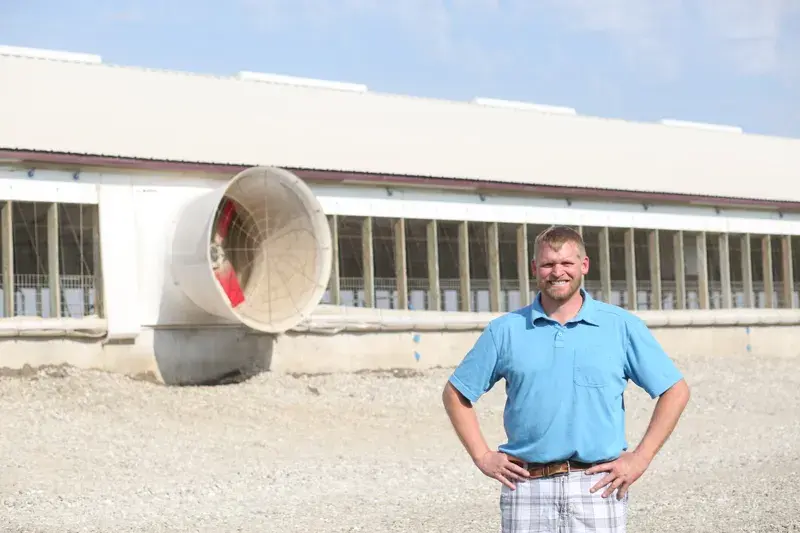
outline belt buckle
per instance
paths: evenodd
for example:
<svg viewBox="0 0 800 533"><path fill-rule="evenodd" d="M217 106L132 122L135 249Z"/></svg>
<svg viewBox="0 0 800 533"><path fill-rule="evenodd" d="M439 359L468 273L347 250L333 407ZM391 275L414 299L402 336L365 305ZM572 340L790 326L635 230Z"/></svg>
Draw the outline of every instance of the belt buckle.
<svg viewBox="0 0 800 533"><path fill-rule="evenodd" d="M555 463L551 465L553 470L553 475L560 475L564 474L569 475L571 472L571 465L568 459L565 463L558 464L560 463ZM564 464L566 464L566 472L562 471Z"/></svg>
<svg viewBox="0 0 800 533"><path fill-rule="evenodd" d="M557 462L542 464L539 471L542 473L536 477L548 478L571 473L571 463L567 460L562 462ZM526 467L530 470L530 463L526 463ZM566 464L566 471L562 470Z"/></svg>

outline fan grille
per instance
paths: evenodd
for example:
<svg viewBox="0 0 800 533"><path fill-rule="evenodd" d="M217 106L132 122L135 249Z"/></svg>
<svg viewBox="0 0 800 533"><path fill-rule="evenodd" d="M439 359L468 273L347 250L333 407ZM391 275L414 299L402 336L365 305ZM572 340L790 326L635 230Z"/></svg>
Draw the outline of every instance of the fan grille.
<svg viewBox="0 0 800 533"><path fill-rule="evenodd" d="M231 183L217 208L211 229L209 260L222 291L226 296L234 313L244 322L265 329L278 329L279 324L288 322L297 323L297 316L306 316L319 301L327 285L330 272L330 233L325 216L307 186L291 173L271 168L254 168L239 174Z"/></svg>

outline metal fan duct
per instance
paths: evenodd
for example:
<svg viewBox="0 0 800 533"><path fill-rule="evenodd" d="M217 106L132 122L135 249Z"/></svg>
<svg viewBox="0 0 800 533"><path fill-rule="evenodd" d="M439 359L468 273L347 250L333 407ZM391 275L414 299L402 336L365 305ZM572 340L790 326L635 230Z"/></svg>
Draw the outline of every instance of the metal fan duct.
<svg viewBox="0 0 800 533"><path fill-rule="evenodd" d="M192 302L209 313L221 318L240 322L258 331L280 333L292 328L310 314L320 301L329 281L332 259L331 233L325 214L310 188L297 176L286 170L272 167L252 167L239 173L223 186L194 198L182 208L173 239L173 277L178 286Z"/></svg>

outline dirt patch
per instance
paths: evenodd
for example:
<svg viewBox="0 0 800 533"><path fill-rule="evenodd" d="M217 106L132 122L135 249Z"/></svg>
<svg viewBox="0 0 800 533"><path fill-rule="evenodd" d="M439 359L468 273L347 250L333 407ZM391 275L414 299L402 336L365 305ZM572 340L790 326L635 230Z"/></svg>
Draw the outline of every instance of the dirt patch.
<svg viewBox="0 0 800 533"><path fill-rule="evenodd" d="M157 377L153 371L149 371L143 372L131 376L131 379L135 381L142 381L154 384L159 384L159 385L163 384Z"/></svg>
<svg viewBox="0 0 800 533"><path fill-rule="evenodd" d="M0 377L21 378L25 379L36 380L41 377L58 378L65 378L69 376L69 371L70 365L65 364L57 365L46 365L34 367L26 363L22 368L16 369L5 367L0 368Z"/></svg>

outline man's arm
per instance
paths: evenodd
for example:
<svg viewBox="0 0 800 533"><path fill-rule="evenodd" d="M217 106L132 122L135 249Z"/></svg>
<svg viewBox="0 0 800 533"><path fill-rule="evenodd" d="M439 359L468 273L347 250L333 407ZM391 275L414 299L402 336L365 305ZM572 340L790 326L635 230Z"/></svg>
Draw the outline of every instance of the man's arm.
<svg viewBox="0 0 800 533"><path fill-rule="evenodd" d="M507 456L503 453L492 451L489 447L480 429L476 413L472 403L459 392L451 383L447 382L441 395L445 410L458 437L474 463L484 474L499 481L513 490L515 486L512 480L517 480L529 476L528 472L520 466L508 460Z"/></svg>
<svg viewBox="0 0 800 533"><path fill-rule="evenodd" d="M660 396L657 402L648 427L639 445L635 448L634 453L638 454L647 460L648 464L653 460L675 428L690 398L690 391L685 379L681 379L674 385Z"/></svg>
<svg viewBox="0 0 800 533"><path fill-rule="evenodd" d="M589 490L593 493L608 485L602 496L606 498L617 490L617 499L622 499L632 483L640 478L672 433L690 398L690 393L688 385L684 379L681 379L659 397L648 427L642 439L633 452L624 453L617 460L595 466L585 471L589 474L600 472L608 472L603 478Z"/></svg>
<svg viewBox="0 0 800 533"><path fill-rule="evenodd" d="M442 400L447 414L459 439L472 459L476 463L486 453L490 450L480 429L477 416L471 402L466 398L448 381L445 386L442 395Z"/></svg>

